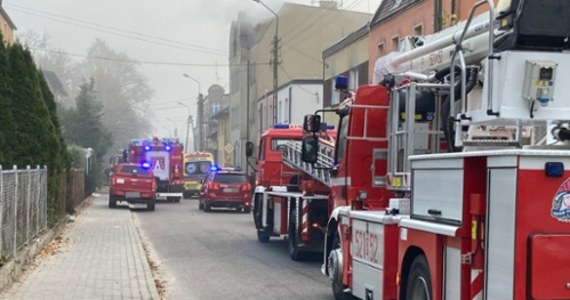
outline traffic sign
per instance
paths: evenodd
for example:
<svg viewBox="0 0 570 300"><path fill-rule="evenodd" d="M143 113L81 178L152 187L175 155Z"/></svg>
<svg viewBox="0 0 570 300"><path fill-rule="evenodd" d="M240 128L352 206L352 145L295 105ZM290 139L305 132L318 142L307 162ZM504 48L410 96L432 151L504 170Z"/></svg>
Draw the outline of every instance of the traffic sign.
<svg viewBox="0 0 570 300"><path fill-rule="evenodd" d="M224 149L226 153L231 154L234 150L234 148L232 144L230 143L229 143L225 145Z"/></svg>

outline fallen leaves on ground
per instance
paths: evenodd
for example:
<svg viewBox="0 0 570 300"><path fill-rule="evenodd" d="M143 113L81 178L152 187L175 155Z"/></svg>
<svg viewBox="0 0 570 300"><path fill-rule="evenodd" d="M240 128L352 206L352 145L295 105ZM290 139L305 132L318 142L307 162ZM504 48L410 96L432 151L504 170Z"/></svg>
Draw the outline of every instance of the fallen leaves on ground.
<svg viewBox="0 0 570 300"><path fill-rule="evenodd" d="M61 249L71 244L71 239L67 237L58 236L52 240L49 244L44 247L38 255L37 258L41 259L44 258L50 257L60 252Z"/></svg>

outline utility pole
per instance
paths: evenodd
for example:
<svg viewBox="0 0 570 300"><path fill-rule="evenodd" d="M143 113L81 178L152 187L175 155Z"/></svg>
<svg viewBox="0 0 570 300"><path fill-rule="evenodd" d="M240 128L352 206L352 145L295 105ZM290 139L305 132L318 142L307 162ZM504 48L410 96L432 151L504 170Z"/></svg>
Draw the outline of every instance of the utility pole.
<svg viewBox="0 0 570 300"><path fill-rule="evenodd" d="M203 124L205 124L204 117L203 97L202 93L199 93L198 98L198 121L197 123L199 131L199 151L203 151L204 149L204 132Z"/></svg>
<svg viewBox="0 0 570 300"><path fill-rule="evenodd" d="M245 120L246 122L246 142L250 141L250 108L250 62L251 61L247 60L246 79L246 116ZM245 172L249 179L249 169L248 156L244 159L246 160L245 167ZM243 150L241 155L243 155Z"/></svg>
<svg viewBox="0 0 570 300"><path fill-rule="evenodd" d="M258 3L265 7L269 11L275 16L275 30L272 45L273 43L272 52L273 76L273 125L277 123L277 106L278 102L277 98L278 86L278 76L279 54L279 44L278 31L279 19L278 14L263 2L260 0L252 0Z"/></svg>
<svg viewBox="0 0 570 300"><path fill-rule="evenodd" d="M276 28L273 40L273 58L272 62L273 66L273 125L277 124L277 116L278 98L277 93L278 95L278 76L279 54L279 49L278 26L278 19L276 15Z"/></svg>

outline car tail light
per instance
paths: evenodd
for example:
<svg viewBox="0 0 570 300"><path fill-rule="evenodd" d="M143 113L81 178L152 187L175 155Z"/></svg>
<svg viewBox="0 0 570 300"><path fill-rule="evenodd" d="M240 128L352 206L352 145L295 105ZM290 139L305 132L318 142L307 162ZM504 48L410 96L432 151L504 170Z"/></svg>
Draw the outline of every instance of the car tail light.
<svg viewBox="0 0 570 300"><path fill-rule="evenodd" d="M248 183L244 184L242 186L242 191L246 191L247 192L251 190L251 185Z"/></svg>
<svg viewBox="0 0 570 300"><path fill-rule="evenodd" d="M220 188L220 185L218 183L210 182L208 184L208 189L212 190L216 190Z"/></svg>
<svg viewBox="0 0 570 300"><path fill-rule="evenodd" d="M111 184L113 185L117 184L116 183L117 178L114 176L112 176L111 179Z"/></svg>

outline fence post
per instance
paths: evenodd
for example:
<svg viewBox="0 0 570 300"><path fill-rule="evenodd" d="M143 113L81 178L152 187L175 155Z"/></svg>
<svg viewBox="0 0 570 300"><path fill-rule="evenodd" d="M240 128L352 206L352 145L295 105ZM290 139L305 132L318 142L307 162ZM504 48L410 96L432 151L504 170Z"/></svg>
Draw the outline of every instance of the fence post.
<svg viewBox="0 0 570 300"><path fill-rule="evenodd" d="M26 169L28 174L28 183L27 188L28 190L26 199L25 203L26 207L26 244L28 244L30 240L30 218L31 198L32 200L31 191L31 184L32 180L31 175L31 169L30 165L27 165Z"/></svg>
<svg viewBox="0 0 570 300"><path fill-rule="evenodd" d="M17 223L18 213L17 215L18 205L18 187L19 181L17 167L18 166L14 165L13 166L15 181L14 206L14 235L13 240L14 242L13 247L13 251L12 256L15 258L17 251L17 234L18 228Z"/></svg>
<svg viewBox="0 0 570 300"><path fill-rule="evenodd" d="M35 224L36 224L35 228L35 232L34 236L38 236L40 229L39 219L40 213L40 208L42 184L41 177L40 167L41 166L37 165L35 174L37 186L36 193L36 197L35 201L36 207L36 220Z"/></svg>

